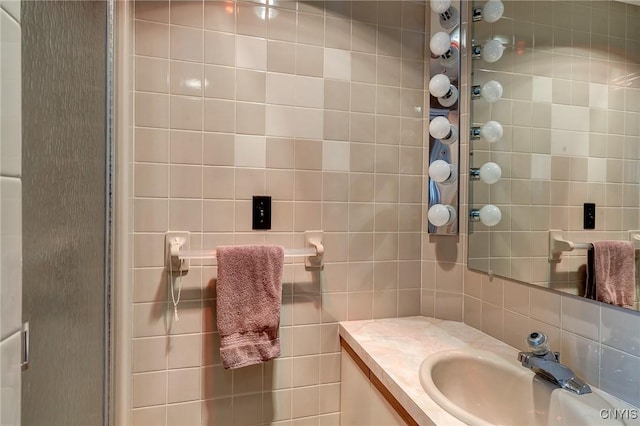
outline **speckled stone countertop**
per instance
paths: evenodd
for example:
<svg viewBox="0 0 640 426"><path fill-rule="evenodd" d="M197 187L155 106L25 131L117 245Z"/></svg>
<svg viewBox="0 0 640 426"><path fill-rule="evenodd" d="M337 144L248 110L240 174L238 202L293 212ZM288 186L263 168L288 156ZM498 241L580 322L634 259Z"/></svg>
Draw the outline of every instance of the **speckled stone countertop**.
<svg viewBox="0 0 640 426"><path fill-rule="evenodd" d="M419 368L425 357L444 350L474 348L487 350L507 359L515 359L518 353L516 349L469 326L462 323L423 317L408 317L402 318L340 322L340 335L351 347L401 404L420 425L460 425L464 424L440 407L422 388L419 377Z"/></svg>

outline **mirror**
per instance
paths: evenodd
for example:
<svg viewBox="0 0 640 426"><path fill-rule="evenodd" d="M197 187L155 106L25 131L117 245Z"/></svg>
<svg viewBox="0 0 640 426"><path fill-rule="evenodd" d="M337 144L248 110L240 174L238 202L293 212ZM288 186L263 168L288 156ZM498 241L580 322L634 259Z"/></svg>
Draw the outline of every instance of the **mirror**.
<svg viewBox="0 0 640 426"><path fill-rule="evenodd" d="M494 121L502 124L503 136L490 144L489 138L475 139L472 131L469 192L471 209L494 204L501 212L502 220L490 227L481 222L470 222L468 264L473 269L582 296L585 292L588 243L599 240L630 240L640 228L640 35L640 5L616 1L503 1L504 13L498 21L490 22L484 19L472 23L471 36L474 53L481 58L472 61L471 84L482 87L493 81L500 82L503 95L492 103L482 97L471 101L472 121L476 134ZM573 251L563 251L550 260L549 245L550 230L556 230L556 239L575 243ZM505 48L502 57L489 63L483 56L492 40ZM595 204L594 230L585 221L585 203ZM498 179L487 179L487 163L496 163L502 171ZM637 309L640 290L636 273L635 302L630 307ZM473 181L473 175L480 177L485 166L484 180ZM473 5L476 10L487 2Z"/></svg>

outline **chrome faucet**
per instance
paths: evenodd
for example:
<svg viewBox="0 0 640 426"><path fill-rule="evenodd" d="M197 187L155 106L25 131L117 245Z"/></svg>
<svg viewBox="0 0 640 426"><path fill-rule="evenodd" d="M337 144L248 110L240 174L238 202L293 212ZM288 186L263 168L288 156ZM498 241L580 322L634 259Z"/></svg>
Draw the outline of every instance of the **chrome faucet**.
<svg viewBox="0 0 640 426"><path fill-rule="evenodd" d="M539 376L556 385L579 395L591 393L591 388L570 369L566 366L560 363L560 356L559 352L551 352L548 342L547 336L541 332L531 332L526 339L531 352L519 352L518 359L524 367L529 368Z"/></svg>

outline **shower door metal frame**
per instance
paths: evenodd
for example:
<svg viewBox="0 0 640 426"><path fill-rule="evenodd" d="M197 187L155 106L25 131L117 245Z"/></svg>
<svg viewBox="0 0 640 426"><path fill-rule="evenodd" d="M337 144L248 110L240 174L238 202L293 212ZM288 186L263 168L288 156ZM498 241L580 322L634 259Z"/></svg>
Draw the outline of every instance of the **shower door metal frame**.
<svg viewBox="0 0 640 426"><path fill-rule="evenodd" d="M106 122L106 155L105 192L106 196L105 229L105 292L104 296L105 306L104 332L105 340L104 390L103 426L109 426L114 424L114 409L112 401L112 391L114 387L114 329L113 322L115 318L115 306L113 302L114 252L114 201L115 179L115 84L114 80L115 52L115 0L107 0L106 33L106 68L105 72Z"/></svg>

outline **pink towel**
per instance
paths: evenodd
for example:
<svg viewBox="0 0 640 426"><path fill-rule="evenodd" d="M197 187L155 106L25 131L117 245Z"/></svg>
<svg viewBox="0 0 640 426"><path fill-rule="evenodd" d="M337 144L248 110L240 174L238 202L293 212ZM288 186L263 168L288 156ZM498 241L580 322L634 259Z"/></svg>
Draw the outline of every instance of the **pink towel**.
<svg viewBox="0 0 640 426"><path fill-rule="evenodd" d="M594 249L594 270L596 294L596 300L615 305L627 307L632 307L635 301L635 250L633 244L627 241L598 241L593 243Z"/></svg>
<svg viewBox="0 0 640 426"><path fill-rule="evenodd" d="M220 352L224 368L237 368L263 362L280 356L279 328L284 250L281 246L229 246L217 248L218 273L217 286L217 321L221 344Z"/></svg>

